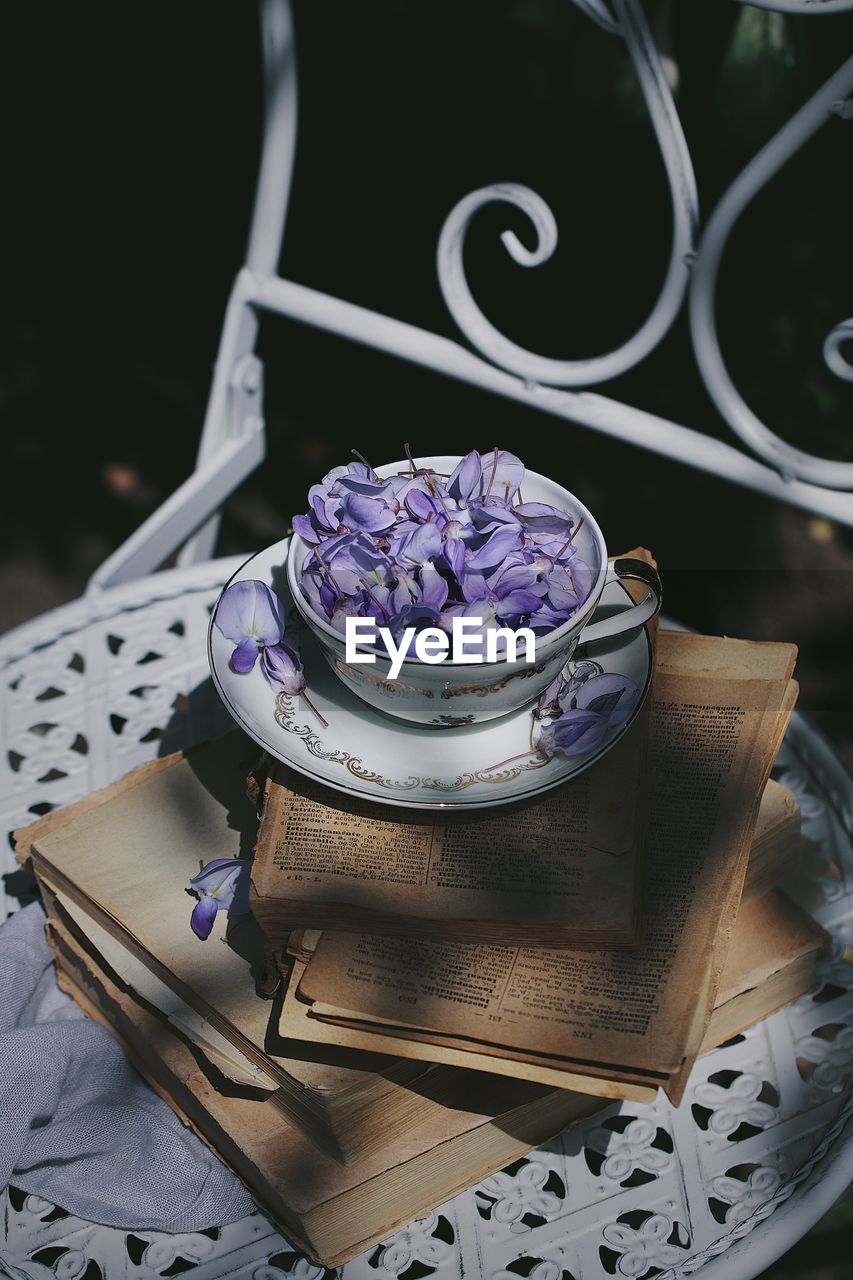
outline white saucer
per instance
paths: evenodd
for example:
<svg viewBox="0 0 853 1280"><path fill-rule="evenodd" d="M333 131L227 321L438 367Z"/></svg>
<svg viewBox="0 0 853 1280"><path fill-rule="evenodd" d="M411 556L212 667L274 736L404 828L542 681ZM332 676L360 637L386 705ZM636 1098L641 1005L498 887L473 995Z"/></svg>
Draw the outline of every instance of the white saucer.
<svg viewBox="0 0 853 1280"><path fill-rule="evenodd" d="M629 721L609 731L602 745L590 755L544 761L529 749L533 719L530 708L481 725L440 729L420 727L380 714L350 691L327 665L311 632L302 624L288 591L284 567L288 542L286 538L249 559L229 580L259 579L276 592L286 609L288 634L299 639L308 697L329 724L324 726L304 699L273 690L262 673L260 661L248 674L233 673L228 664L234 645L215 627L213 610L209 632L209 658L214 685L235 720L259 745L288 766L336 790L364 799L417 809L486 808L528 798L566 782L606 754L628 728L647 693L651 674L651 646L645 627L586 649L582 657L594 659L604 671L628 675L643 692ZM624 587L615 582L605 588L597 612L615 613L633 603Z"/></svg>

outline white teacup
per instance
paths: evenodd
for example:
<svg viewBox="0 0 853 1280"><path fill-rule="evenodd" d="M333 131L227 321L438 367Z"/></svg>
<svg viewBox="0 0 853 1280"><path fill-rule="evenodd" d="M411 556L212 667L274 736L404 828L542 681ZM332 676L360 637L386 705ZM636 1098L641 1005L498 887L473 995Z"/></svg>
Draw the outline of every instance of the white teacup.
<svg viewBox="0 0 853 1280"><path fill-rule="evenodd" d="M347 663L345 637L312 607L301 588L301 568L312 548L294 532L286 561L288 582L297 610L318 640L325 658L341 680L361 698L384 713L419 725L440 728L480 723L532 705L572 656L578 644L612 637L648 622L660 608L661 590L657 572L642 560L620 559L609 565L603 534L594 518L578 498L554 481L531 471L525 471L523 487L525 501L547 503L584 520L575 540L579 555L592 569L595 582L587 599L560 627L536 637L534 663L524 662L523 645L517 661L455 663L447 658L433 665L411 658L404 661L396 678L390 678L391 661L382 646L359 644L359 651L375 654L375 663ZM601 621L589 622L607 582L635 578L650 588L645 600ZM419 465L448 477L461 459L454 456L418 457ZM403 461L376 468L381 478L406 471L409 462Z"/></svg>

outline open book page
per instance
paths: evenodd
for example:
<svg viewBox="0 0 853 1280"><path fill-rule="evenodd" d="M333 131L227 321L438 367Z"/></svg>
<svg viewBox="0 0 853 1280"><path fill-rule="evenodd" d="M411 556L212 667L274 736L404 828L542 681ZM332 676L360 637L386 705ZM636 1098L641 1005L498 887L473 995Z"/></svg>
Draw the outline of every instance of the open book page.
<svg viewBox="0 0 853 1280"><path fill-rule="evenodd" d="M758 898L784 882L798 863L802 839L799 810L793 793L786 787L770 778L763 792L750 850L743 891L743 901ZM307 964L317 947L322 931L314 928L296 928L287 935L286 952Z"/></svg>
<svg viewBox="0 0 853 1280"><path fill-rule="evenodd" d="M774 891L741 906L713 1011L700 1051L704 1052L814 987L816 961L828 943L825 931L781 893ZM303 1038L368 1051L385 1043L395 1054L477 1069L484 1065L482 1053L463 1038L438 1037L407 1028L398 1028L398 1034L360 1022L324 1021L311 1016L311 1007L299 1000L295 993L305 971L306 960L295 960L285 996L280 1023L281 1032L295 1040ZM564 1064L551 1065L545 1057L532 1064L493 1054L485 1064L490 1072L572 1090L635 1101L651 1101L655 1088L625 1081L607 1081L566 1070ZM300 944L308 961L318 940L306 932Z"/></svg>
<svg viewBox="0 0 853 1280"><path fill-rule="evenodd" d="M270 938L276 941L307 916L318 927L355 925L382 928L381 914L393 918L396 931L432 933L453 918L460 922L459 937L467 936L467 921L557 924L565 933L634 940L642 766L646 717L642 714L606 758L567 785L526 803L484 811L425 815L340 796L278 766L268 789L252 880L259 896L252 905ZM359 907L361 918L348 920L345 906Z"/></svg>
<svg viewBox="0 0 853 1280"><path fill-rule="evenodd" d="M344 1018L382 1029L458 1039L485 1055L501 1054L532 1063L542 1059L591 1076L661 1083L675 1094L700 1046L709 1019L741 892L760 797L795 694L791 677L794 647L661 632L651 724L650 819L646 893L647 938L639 951L578 952L445 943L325 933L299 987L315 1017Z"/></svg>
<svg viewBox="0 0 853 1280"><path fill-rule="evenodd" d="M815 987L816 962L830 941L825 930L782 893L773 891L760 898L741 904L716 1001L701 1047L703 1053ZM294 962L279 1028L294 1040L302 1037L364 1051L385 1044L401 1057L428 1055L430 1060L474 1069L483 1067L483 1056L463 1038L428 1036L410 1028L399 1028L398 1033L359 1021L326 1021L311 1017L311 1008L294 995L318 939L308 936L301 939L302 958ZM490 1056L488 1071L577 1091L641 1102L653 1100L655 1090L649 1085L609 1082L550 1065L542 1058L535 1065L498 1056Z"/></svg>
<svg viewBox="0 0 853 1280"><path fill-rule="evenodd" d="M307 970L305 961L294 958L291 962L289 978L280 1010L279 1033L284 1043L329 1045L366 1052L377 1052L384 1047L397 1057L491 1073L514 1080L525 1080L596 1097L644 1102L652 1102L659 1082L639 1073L631 1080L591 1076L580 1064L574 1069L563 1060L555 1061L541 1056L531 1060L461 1037L443 1036L433 1031L425 1032L411 1026L378 1025L361 1019L361 1015L334 1008L331 1017L315 1017L315 1007L305 1002L299 993Z"/></svg>

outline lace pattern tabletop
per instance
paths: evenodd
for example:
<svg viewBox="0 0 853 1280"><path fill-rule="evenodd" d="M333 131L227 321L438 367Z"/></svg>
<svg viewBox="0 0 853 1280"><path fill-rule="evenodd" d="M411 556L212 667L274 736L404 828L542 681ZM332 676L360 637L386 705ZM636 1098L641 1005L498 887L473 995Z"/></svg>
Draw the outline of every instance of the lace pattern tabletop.
<svg viewBox="0 0 853 1280"><path fill-rule="evenodd" d="M605 1280L606 1276L678 1278L701 1271L709 1280L754 1276L794 1243L830 1205L853 1176L853 1132L850 1078L853 1061L853 967L841 958L853 938L853 782L826 742L797 716L781 752L776 776L796 793L811 848L802 872L819 884L825 903L816 914L835 940L815 991L699 1060L682 1106L621 1104L485 1180L343 1268L343 1280L416 1280L483 1275L492 1280ZM81 600L24 626L0 641L3 686L2 815L6 832L109 782L143 761L223 730L229 722L207 679L205 638L211 604L239 561L223 560L164 573ZM1 1194L0 1263L12 1276L84 1280L161 1277L191 1270L197 1280L231 1277L253 1280L332 1280L286 1242L260 1213L221 1229L191 1234L131 1233L87 1223L42 1200L11 1187ZM4 914L17 906L15 864L6 842Z"/></svg>

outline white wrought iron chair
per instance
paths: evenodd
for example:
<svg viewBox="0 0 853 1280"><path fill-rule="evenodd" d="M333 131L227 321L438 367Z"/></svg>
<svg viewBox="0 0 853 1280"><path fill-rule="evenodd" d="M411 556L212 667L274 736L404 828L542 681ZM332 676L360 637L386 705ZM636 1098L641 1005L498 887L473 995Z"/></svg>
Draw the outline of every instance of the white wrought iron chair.
<svg viewBox="0 0 853 1280"><path fill-rule="evenodd" d="M538 239L530 251L509 231L502 242L519 266L539 266L552 254L558 233L551 210L535 192L512 183L483 188L461 199L444 224L438 244L438 276L445 301L466 342L457 342L286 280L277 274L291 183L297 120L296 68L289 0L260 0L267 99L265 135L248 251L229 298L195 472L96 572L83 599L14 630L0 642L4 689L1 805L7 831L112 779L168 747L203 738L223 723L221 707L205 691L205 637L210 606L238 561L212 559L222 503L264 459L263 366L254 351L261 318L271 311L391 354L686 464L853 527L853 465L827 461L788 446L757 419L730 379L717 342L714 314L717 271L730 231L751 199L813 133L833 117L853 117L853 57L844 63L747 166L725 194L700 233L692 162L641 0L573 0L590 19L626 44L654 126L672 194L673 228L669 265L657 302L636 335L615 351L585 360L551 360L523 350L495 329L479 309L465 279L461 250L470 219L488 201L508 203L528 216ZM620 1152L638 1169L658 1130L672 1137L672 1149L643 1186L628 1186L585 1160L584 1149L602 1151L601 1117L529 1156L542 1182L555 1169L568 1195L552 1196L545 1224L520 1233L478 1214L474 1190L438 1210L452 1224L454 1241L433 1268L445 1274L506 1274L507 1263L524 1256L536 1280L589 1280L607 1275L601 1250L620 1274L637 1274L641 1260L670 1280L700 1271L711 1280L756 1276L800 1238L853 1180L853 1108L849 1099L849 1070L853 1062L853 968L842 960L853 937L853 781L825 739L796 716L779 759L781 775L800 800L806 832L821 848L813 867L827 901L819 916L837 940L823 971L820 998L809 996L699 1061L683 1106L621 1107L639 1122L619 1139ZM197 1267L197 1275L318 1276L258 1215L209 1235L170 1237L148 1233L141 1261L130 1262L124 1233L60 1215L41 1200L5 1192L0 1259L24 1276L44 1276L42 1248L70 1275L82 1274L91 1259L107 1277L161 1275L177 1258ZM710 396L745 450L588 390L637 364L661 342L687 296L698 365ZM722 1070L747 1080L746 1093L767 1099L765 1126L740 1143L697 1125L691 1109L696 1090ZM853 0L743 0L779 12L825 15L853 9ZM824 341L825 362L840 379L853 380L841 344L853 338L853 319L841 319ZM434 1230L435 1216L410 1229L407 1238L414 1251ZM7 852L7 911L17 906L14 866ZM344 1269L349 1280L377 1273L359 1259ZM717 1085L719 1112L737 1101ZM842 868L841 880L824 875L827 859ZM176 568L155 572L180 547ZM822 1071L801 1071L805 1060Z"/></svg>

